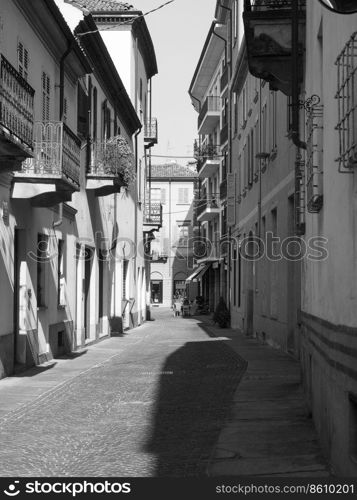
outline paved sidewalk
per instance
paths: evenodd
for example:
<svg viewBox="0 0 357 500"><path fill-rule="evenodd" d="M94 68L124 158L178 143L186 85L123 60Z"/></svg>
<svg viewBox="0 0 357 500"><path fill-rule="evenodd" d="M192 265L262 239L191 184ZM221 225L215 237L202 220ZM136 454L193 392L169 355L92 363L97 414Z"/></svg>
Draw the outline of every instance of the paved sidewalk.
<svg viewBox="0 0 357 500"><path fill-rule="evenodd" d="M307 409L302 388L299 363L288 355L243 334L235 330L217 328L207 316L196 317L201 321L201 327L217 337L227 337L226 343L247 362L247 368L235 393L232 407L212 455L207 472L209 476L247 476L322 477L329 476L325 459L322 455L315 429Z"/></svg>
<svg viewBox="0 0 357 500"><path fill-rule="evenodd" d="M124 341L122 337L104 337L99 343L91 344L86 347L68 355L57 358L9 377L0 380L0 422L5 420L12 419L15 413L26 411L27 405L34 405L39 400L62 388L67 383L91 370L99 367L120 355L127 349L142 341L142 333L151 328L149 321L139 328L130 331Z"/></svg>
<svg viewBox="0 0 357 500"><path fill-rule="evenodd" d="M19 475L60 476L64 475L184 477L193 476L255 476L320 477L328 475L314 428L305 408L298 363L290 357L233 330L216 328L207 316L182 318L173 318L171 310L153 310L154 319L118 338L108 338L66 358L57 359L12 377L0 380L0 449L1 475Z"/></svg>

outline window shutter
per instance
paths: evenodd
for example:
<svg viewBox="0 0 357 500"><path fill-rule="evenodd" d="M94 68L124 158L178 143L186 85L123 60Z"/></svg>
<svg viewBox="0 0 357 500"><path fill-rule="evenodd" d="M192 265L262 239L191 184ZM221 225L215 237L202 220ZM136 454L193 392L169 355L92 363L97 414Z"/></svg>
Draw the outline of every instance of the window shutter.
<svg viewBox="0 0 357 500"><path fill-rule="evenodd" d="M165 188L161 188L161 204L165 204L166 202L166 190Z"/></svg>
<svg viewBox="0 0 357 500"><path fill-rule="evenodd" d="M84 137L87 137L88 133L88 97L86 93L80 84L78 84L78 90L77 94L78 100L77 125L77 129L78 133Z"/></svg>
<svg viewBox="0 0 357 500"><path fill-rule="evenodd" d="M45 121L49 121L50 117L50 92L51 88L50 83L50 77L44 72L42 72L42 120Z"/></svg>

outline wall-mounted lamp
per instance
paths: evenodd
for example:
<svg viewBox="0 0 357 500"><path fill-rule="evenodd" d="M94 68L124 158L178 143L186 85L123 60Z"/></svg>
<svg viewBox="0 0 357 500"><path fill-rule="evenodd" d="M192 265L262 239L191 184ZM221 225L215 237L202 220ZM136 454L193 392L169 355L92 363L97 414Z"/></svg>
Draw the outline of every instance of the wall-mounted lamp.
<svg viewBox="0 0 357 500"><path fill-rule="evenodd" d="M357 0L319 0L320 3L325 7L331 11L335 13L344 14L348 14L357 13Z"/></svg>

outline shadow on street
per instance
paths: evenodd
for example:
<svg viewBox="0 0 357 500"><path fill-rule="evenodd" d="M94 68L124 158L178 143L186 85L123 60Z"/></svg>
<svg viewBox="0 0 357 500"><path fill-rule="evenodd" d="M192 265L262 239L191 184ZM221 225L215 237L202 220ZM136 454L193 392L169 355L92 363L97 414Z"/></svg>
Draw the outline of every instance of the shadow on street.
<svg viewBox="0 0 357 500"><path fill-rule="evenodd" d="M157 467L155 477L169 477L205 476L208 462L219 433L230 410L234 394L246 367L246 363L221 341L189 342L168 357L162 369L155 410L153 416L152 433L148 440L146 451L157 455Z"/></svg>

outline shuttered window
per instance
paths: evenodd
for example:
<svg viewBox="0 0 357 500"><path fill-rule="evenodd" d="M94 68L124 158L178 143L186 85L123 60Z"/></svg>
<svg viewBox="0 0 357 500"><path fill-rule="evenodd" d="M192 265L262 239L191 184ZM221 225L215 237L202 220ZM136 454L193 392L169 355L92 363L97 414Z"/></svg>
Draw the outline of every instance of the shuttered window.
<svg viewBox="0 0 357 500"><path fill-rule="evenodd" d="M42 73L42 120L45 121L49 121L50 119L50 107L51 89L51 85L50 78L47 73L43 72Z"/></svg>
<svg viewBox="0 0 357 500"><path fill-rule="evenodd" d="M190 203L189 196L189 189L187 188L178 188L178 204L188 204Z"/></svg>
<svg viewBox="0 0 357 500"><path fill-rule="evenodd" d="M28 51L24 46L23 42L19 42L18 45L18 70L21 76L26 80L28 80L29 59L29 55Z"/></svg>

